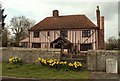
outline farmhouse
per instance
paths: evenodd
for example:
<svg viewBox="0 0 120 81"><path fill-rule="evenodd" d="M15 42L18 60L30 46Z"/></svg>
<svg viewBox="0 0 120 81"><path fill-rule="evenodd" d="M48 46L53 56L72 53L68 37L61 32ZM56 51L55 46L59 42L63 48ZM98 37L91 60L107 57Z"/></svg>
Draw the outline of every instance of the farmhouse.
<svg viewBox="0 0 120 81"><path fill-rule="evenodd" d="M87 51L89 49L95 50L100 49L104 49L104 16L100 16L100 12L99 7L98 5L96 11L97 27L86 15L82 14L78 15L67 15L63 16L59 15L59 11L58 10L54 10L53 12L53 16L49 17L47 17L28 30L29 32L29 37L25 42L27 41L27 47L32 48L61 48L62 43L63 44L63 48L66 49L70 48L69 49L70 51L74 49L81 52L82 51ZM23 41L20 43L24 43Z"/></svg>

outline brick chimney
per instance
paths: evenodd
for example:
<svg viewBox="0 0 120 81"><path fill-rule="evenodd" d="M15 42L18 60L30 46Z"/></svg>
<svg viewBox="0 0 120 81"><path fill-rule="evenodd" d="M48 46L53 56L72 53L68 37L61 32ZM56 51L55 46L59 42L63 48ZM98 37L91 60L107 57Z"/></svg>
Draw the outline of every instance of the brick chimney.
<svg viewBox="0 0 120 81"><path fill-rule="evenodd" d="M99 6L97 6L96 14L97 20L98 34L98 49L104 49L104 15L103 17L102 15L100 19L100 14Z"/></svg>
<svg viewBox="0 0 120 81"><path fill-rule="evenodd" d="M100 29L101 37L101 46L102 44L101 49L104 49L104 16L101 16L101 25Z"/></svg>
<svg viewBox="0 0 120 81"><path fill-rule="evenodd" d="M97 26L100 30L100 13L99 6L97 6L96 14L97 20Z"/></svg>
<svg viewBox="0 0 120 81"><path fill-rule="evenodd" d="M102 48L101 47L100 44L101 46L100 42L101 42L100 36L101 38L100 34L101 36L100 31L100 13L99 6L97 6L96 12L97 24L98 30L97 35L98 33L98 49Z"/></svg>
<svg viewBox="0 0 120 81"><path fill-rule="evenodd" d="M104 16L101 16L101 28L99 28L104 30Z"/></svg>
<svg viewBox="0 0 120 81"><path fill-rule="evenodd" d="M59 11L57 10L53 10L53 17L58 17L59 15Z"/></svg>

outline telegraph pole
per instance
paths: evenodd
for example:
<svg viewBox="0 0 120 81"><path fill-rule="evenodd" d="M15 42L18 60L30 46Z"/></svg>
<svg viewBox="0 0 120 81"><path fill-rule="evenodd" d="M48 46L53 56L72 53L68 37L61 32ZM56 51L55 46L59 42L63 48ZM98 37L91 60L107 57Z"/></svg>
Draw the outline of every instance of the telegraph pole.
<svg viewBox="0 0 120 81"><path fill-rule="evenodd" d="M4 11L4 9L2 9L2 5L0 3L0 65L3 65L2 64L2 37L3 39L2 35L4 30L4 24L5 26L4 19L5 19L7 15L3 15ZM2 67L0 66L0 78L2 75ZM1 81L1 77L0 79Z"/></svg>
<svg viewBox="0 0 120 81"><path fill-rule="evenodd" d="M2 64L2 24L1 19L2 21L2 16L1 9L2 5L0 3L0 65L3 65ZM0 66L0 76L2 76L2 67ZM0 78L1 81L3 79L1 78Z"/></svg>
<svg viewBox="0 0 120 81"><path fill-rule="evenodd" d="M4 29L5 24L4 21L7 15L4 15L4 9L2 9L2 5L0 3L0 48L2 48L2 36Z"/></svg>
<svg viewBox="0 0 120 81"><path fill-rule="evenodd" d="M0 3L0 49L2 49L2 9L1 11L2 5Z"/></svg>

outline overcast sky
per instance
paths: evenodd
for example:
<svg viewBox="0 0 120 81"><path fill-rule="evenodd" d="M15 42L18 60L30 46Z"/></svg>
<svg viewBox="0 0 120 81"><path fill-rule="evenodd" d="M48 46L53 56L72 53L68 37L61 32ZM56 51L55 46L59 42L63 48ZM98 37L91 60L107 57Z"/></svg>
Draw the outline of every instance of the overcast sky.
<svg viewBox="0 0 120 81"><path fill-rule="evenodd" d="M59 9L59 15L73 15L84 14L96 24L96 6L98 5L100 8L101 16L104 16L105 18L105 40L109 39L108 38L113 36L118 37L118 1L120 0L105 0L105 2L101 0L89 0L91 1L85 0L2 0L0 1L3 7L1 8L5 8L5 14L7 14L7 18L6 18L5 22L9 24L10 21L12 17L17 16L27 16L25 17L30 18L36 21L36 23L37 23L45 18L45 17L52 16L52 11L57 9L58 11Z"/></svg>

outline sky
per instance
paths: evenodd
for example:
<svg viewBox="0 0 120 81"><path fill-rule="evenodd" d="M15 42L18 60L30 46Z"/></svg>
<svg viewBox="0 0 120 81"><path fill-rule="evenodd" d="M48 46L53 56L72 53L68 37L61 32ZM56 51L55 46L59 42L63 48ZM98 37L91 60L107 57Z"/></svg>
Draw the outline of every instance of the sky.
<svg viewBox="0 0 120 81"><path fill-rule="evenodd" d="M11 19L16 16L26 16L28 18L35 20L36 22L37 23L41 21L46 17L52 16L52 12L53 10L57 10L59 11L59 15L77 15L84 14L92 21L96 24L96 6L99 6L100 8L100 12L102 17L103 15L105 18L105 40L106 40L110 37L114 37L118 38L118 1L120 0L89 0L91 1L85 0L1 0L0 3L2 4L2 8L6 8L5 9L4 13L8 15L7 16L5 20L5 23L9 24Z"/></svg>

